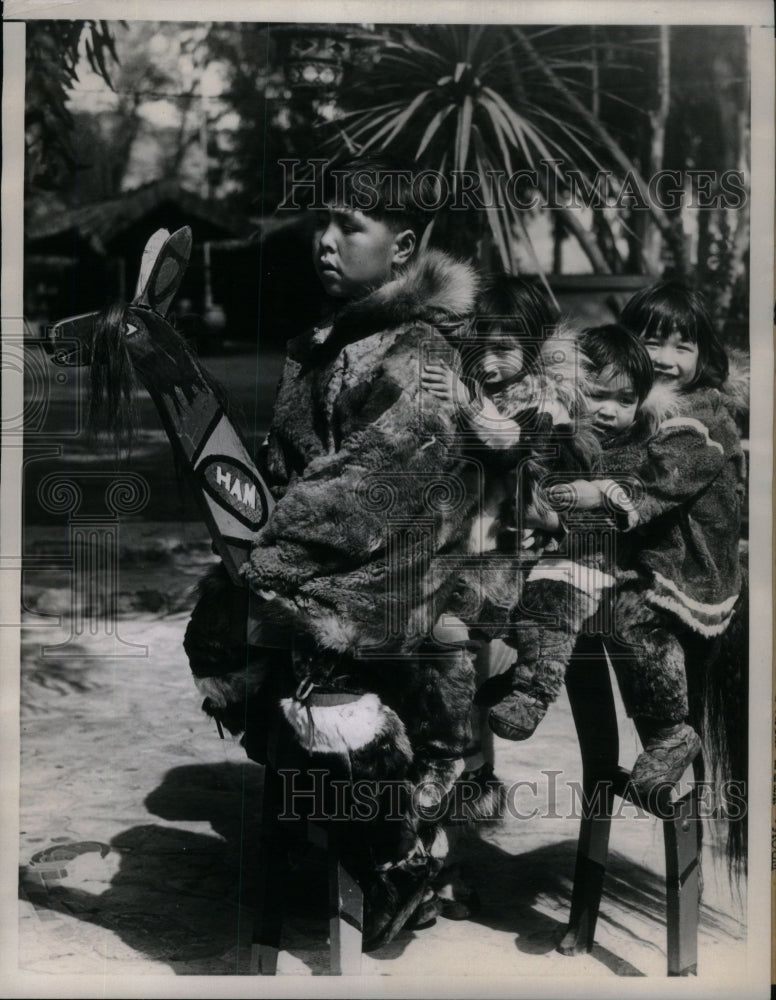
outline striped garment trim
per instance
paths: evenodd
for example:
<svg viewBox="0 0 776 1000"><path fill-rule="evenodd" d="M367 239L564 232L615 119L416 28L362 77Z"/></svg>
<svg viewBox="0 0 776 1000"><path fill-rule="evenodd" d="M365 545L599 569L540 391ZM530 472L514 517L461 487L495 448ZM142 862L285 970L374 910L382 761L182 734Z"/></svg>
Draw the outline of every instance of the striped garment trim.
<svg viewBox="0 0 776 1000"><path fill-rule="evenodd" d="M527 582L533 582L541 580L550 580L564 583L593 597L600 598L604 590L613 586L615 582L614 577L598 569L568 560L560 559L556 560L540 560L530 571Z"/></svg>
<svg viewBox="0 0 776 1000"><path fill-rule="evenodd" d="M659 431L661 432L666 429L673 429L690 428L696 431L704 438L707 445L716 448L724 454L723 446L718 442L710 438L708 428L700 421L694 418L683 416L677 416L665 420L660 426Z"/></svg>
<svg viewBox="0 0 776 1000"><path fill-rule="evenodd" d="M653 570L654 581L672 594L674 598L680 602L691 611L712 617L731 611L739 597L738 592L718 604L707 604L696 600L683 593L672 580L664 577L658 572Z"/></svg>
<svg viewBox="0 0 776 1000"><path fill-rule="evenodd" d="M666 593L649 590L645 594L646 600L650 603L672 613L681 621L697 632L705 637L712 637L722 634L727 628L733 613L732 609L724 615L712 621L704 621Z"/></svg>

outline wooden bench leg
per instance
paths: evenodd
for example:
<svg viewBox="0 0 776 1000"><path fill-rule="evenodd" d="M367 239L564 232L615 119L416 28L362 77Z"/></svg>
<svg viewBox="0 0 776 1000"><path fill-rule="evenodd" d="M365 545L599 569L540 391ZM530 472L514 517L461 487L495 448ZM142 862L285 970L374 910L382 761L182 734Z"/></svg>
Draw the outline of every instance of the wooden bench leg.
<svg viewBox="0 0 776 1000"><path fill-rule="evenodd" d="M278 817L282 804L282 787L281 778L274 769L268 766L265 771L261 831L261 849L258 880L256 891L256 911L251 953L251 970L264 975L276 975L282 927L283 909L283 885L286 863L286 854L279 826Z"/></svg>
<svg viewBox="0 0 776 1000"><path fill-rule="evenodd" d="M667 921L667 942L668 976L697 975L697 956L700 889L700 878L697 801L694 788L675 804L676 813L674 817L664 821L664 833L666 868Z"/></svg>

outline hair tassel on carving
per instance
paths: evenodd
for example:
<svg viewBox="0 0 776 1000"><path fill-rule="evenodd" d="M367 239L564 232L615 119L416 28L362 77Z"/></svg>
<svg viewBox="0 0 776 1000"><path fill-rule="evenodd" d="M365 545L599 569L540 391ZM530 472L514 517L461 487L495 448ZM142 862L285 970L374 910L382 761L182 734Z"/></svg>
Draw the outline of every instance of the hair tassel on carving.
<svg viewBox="0 0 776 1000"><path fill-rule="evenodd" d="M127 322L127 307L121 303L105 309L97 318L91 348L90 389L87 423L89 434L107 433L111 437L117 456L124 449L130 453L137 419L136 390L137 381L126 342Z"/></svg>

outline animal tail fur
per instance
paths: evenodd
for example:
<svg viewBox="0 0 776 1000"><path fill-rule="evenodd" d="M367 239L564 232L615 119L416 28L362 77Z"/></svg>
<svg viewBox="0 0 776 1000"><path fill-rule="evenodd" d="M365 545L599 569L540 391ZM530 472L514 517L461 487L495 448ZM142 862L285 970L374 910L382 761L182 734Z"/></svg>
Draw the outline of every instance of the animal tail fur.
<svg viewBox="0 0 776 1000"><path fill-rule="evenodd" d="M714 782L716 806L715 816L721 821L720 829L724 829L726 862L730 879L736 883L747 872L748 752L748 642L749 623L748 578L744 571L741 593L730 624L720 640L718 649L698 680L699 698L691 720L702 737L710 773L708 777Z"/></svg>

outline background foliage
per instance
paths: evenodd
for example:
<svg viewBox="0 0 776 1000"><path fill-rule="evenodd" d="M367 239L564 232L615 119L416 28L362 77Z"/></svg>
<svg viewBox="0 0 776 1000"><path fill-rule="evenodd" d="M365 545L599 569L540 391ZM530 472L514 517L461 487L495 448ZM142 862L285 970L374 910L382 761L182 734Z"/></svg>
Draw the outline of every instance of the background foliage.
<svg viewBox="0 0 776 1000"><path fill-rule="evenodd" d="M475 170L487 185L488 171L532 168L542 159L561 161L553 173L559 196L556 208L527 212L511 209L471 211L464 225L439 218L436 237L457 251L477 255L484 263L523 272L541 269L533 243L543 236L554 248L544 270L563 271L571 260L593 272L618 274L679 272L697 280L720 315L741 315L746 307L748 211L639 210L616 202L626 176L642 184L656 170L748 171L748 37L740 27L404 25L342 28L358 34L357 58L346 61L341 85L313 93L291 89L286 74L288 37L265 23L29 22L27 61L27 209L29 214L111 197L155 178L172 176L230 210L258 220L271 214L284 195L277 159L340 156L363 149L388 149L435 169ZM609 207L584 212L566 205L569 168L591 180L600 169L609 172Z"/></svg>

